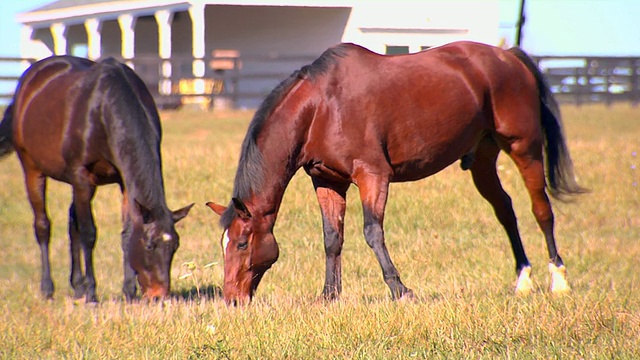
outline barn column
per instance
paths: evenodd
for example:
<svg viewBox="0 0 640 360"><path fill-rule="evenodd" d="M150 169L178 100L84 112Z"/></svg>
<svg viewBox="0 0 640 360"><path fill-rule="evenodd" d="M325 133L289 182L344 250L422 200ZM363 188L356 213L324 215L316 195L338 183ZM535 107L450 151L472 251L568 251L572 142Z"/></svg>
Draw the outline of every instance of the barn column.
<svg viewBox="0 0 640 360"><path fill-rule="evenodd" d="M192 70L193 74L196 79L194 85L195 92L200 94L204 93L204 82L203 78L205 73L205 64L204 60L205 52L205 18L204 14L205 6L203 3L197 3L191 5L189 9L189 14L192 21L192 54L194 58Z"/></svg>
<svg viewBox="0 0 640 360"><path fill-rule="evenodd" d="M64 23L56 22L58 23L54 23L50 26L50 30L52 34L54 45L54 55L67 55L67 43L66 32L67 28Z"/></svg>
<svg viewBox="0 0 640 360"><path fill-rule="evenodd" d="M125 60L128 66L133 68L134 66L131 60L135 55L135 23L136 19L133 15L129 14L124 14L119 16L118 17L118 23L120 27L121 31L122 37L121 55Z"/></svg>
<svg viewBox="0 0 640 360"><path fill-rule="evenodd" d="M158 27L158 36L159 42L158 46L159 56L163 60L162 65L162 78L160 81L160 91L164 94L171 94L171 82L170 78L172 73L172 66L170 60L172 51L171 42L172 34L171 25L174 14L168 10L160 10L154 14Z"/></svg>
<svg viewBox="0 0 640 360"><path fill-rule="evenodd" d="M32 36L34 31L33 27L26 25L22 25L20 32L20 52L22 57L33 57L33 54L29 53L27 56L27 51L24 50L32 43ZM22 61L21 64L22 71L24 71L31 66L31 62L27 61Z"/></svg>
<svg viewBox="0 0 640 360"><path fill-rule="evenodd" d="M101 21L96 18L90 18L85 21L84 24L87 33L88 45L88 57L93 60L99 59L101 56L101 29L102 25Z"/></svg>

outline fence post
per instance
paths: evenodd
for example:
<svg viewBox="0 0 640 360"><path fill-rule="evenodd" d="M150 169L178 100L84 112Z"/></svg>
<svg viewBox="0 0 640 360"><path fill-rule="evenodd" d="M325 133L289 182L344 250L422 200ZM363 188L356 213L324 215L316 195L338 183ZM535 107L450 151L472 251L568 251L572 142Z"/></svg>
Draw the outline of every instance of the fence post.
<svg viewBox="0 0 640 360"><path fill-rule="evenodd" d="M640 59L630 59L630 67L632 72L631 79L631 91L630 93L632 106L636 107L640 99Z"/></svg>

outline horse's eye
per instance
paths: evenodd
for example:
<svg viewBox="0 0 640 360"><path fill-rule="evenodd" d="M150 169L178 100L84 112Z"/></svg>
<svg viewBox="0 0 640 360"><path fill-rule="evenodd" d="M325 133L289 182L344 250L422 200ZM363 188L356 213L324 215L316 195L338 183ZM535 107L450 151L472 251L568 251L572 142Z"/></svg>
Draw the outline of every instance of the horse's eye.
<svg viewBox="0 0 640 360"><path fill-rule="evenodd" d="M147 241L145 245L147 251L151 251L155 249L157 246L157 242L153 241L149 240L151 241Z"/></svg>
<svg viewBox="0 0 640 360"><path fill-rule="evenodd" d="M240 250L246 250L248 247L248 241L244 241L239 243L238 242L237 248Z"/></svg>

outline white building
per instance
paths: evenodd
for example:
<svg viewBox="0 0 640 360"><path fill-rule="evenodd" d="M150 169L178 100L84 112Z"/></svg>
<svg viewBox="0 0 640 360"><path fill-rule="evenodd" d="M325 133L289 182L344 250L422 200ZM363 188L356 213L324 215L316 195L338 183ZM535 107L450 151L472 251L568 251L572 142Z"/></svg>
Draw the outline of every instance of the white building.
<svg viewBox="0 0 640 360"><path fill-rule="evenodd" d="M150 57L167 60L161 70L166 78L185 75L176 69L176 62L168 59L190 58L189 77L197 80L212 77L210 59L214 50L231 50L239 55L242 62L242 69L235 69L246 74L255 74L267 71L280 74L290 73L319 55L327 48L339 42L354 42L380 53L414 52L453 41L466 39L496 45L498 41L499 13L498 0L416 0L412 1L354 0L228 0L224 1L202 0L127 0L111 1L89 0L60 0L17 16L17 20L23 24L21 56L39 59L47 56L67 54L96 59L107 56L123 58L134 66L137 58ZM234 86L261 94L276 85L280 78L262 78L240 78ZM292 61L278 63L268 62L252 62L247 59L287 57ZM249 98L236 100L243 106L254 106L260 99ZM160 93L171 91L171 84L166 82L158 88Z"/></svg>

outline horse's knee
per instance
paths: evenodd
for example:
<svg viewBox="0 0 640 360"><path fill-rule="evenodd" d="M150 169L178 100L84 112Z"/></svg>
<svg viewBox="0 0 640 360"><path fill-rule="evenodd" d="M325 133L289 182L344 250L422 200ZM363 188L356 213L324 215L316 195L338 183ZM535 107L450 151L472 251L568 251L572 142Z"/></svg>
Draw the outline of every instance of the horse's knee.
<svg viewBox="0 0 640 360"><path fill-rule="evenodd" d="M37 240L39 244L48 243L50 236L50 220L46 217L37 217L34 221L34 228Z"/></svg>
<svg viewBox="0 0 640 360"><path fill-rule="evenodd" d="M343 243L341 239L340 235L337 229L336 229L330 225L326 225L324 228L324 246L326 254L338 254L341 252Z"/></svg>
<svg viewBox="0 0 640 360"><path fill-rule="evenodd" d="M335 238L325 238L324 249L325 247L325 253L327 254L338 255L341 253L342 247L342 241L339 240L341 239Z"/></svg>
<svg viewBox="0 0 640 360"><path fill-rule="evenodd" d="M370 247L373 247L384 239L384 234L381 226L377 223L372 222L372 223L365 224L364 229L364 236L367 243Z"/></svg>

